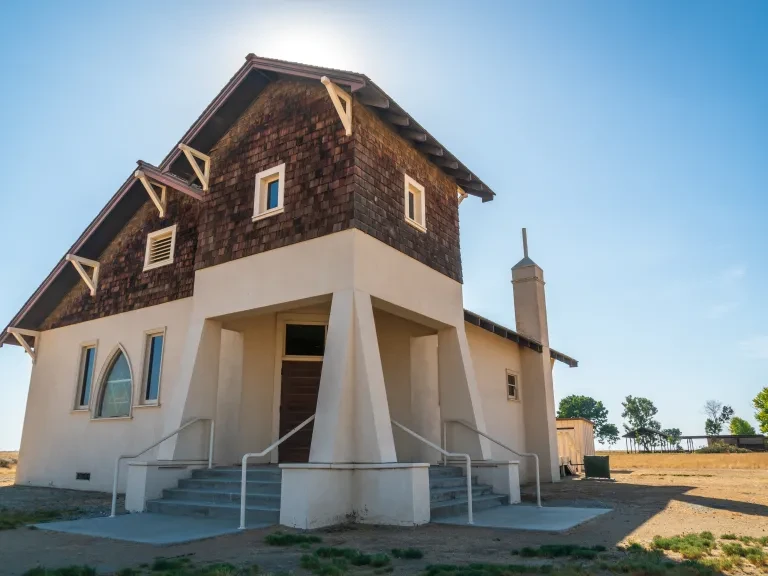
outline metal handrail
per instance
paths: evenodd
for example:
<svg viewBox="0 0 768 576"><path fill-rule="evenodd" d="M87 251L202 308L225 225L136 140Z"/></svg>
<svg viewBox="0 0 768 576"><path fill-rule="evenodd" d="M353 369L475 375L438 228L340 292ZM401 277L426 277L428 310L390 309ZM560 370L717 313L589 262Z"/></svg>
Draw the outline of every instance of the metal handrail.
<svg viewBox="0 0 768 576"><path fill-rule="evenodd" d="M443 422L443 442L447 444L447 436L446 429L448 423L458 423L486 438L516 455L523 457L533 457L535 461L537 501L537 506L542 507L541 503L540 484L539 459L537 454L531 453L524 453L518 452L485 433L481 431L462 420L452 419Z"/></svg>
<svg viewBox="0 0 768 576"><path fill-rule="evenodd" d="M447 451L426 439L394 420L390 420L392 424L424 443L436 450L445 456L452 457L464 457L466 464L467 494L468 514L468 524L473 525L473 506L472 489L471 460L469 454L457 453L452 453Z"/></svg>
<svg viewBox="0 0 768 576"><path fill-rule="evenodd" d="M257 453L247 453L242 457L241 486L240 517L240 524L239 529L246 529L245 523L247 476L247 459L254 457L261 457L265 456L305 426L315 419L315 413L300 424L261 452Z"/></svg>
<svg viewBox="0 0 768 576"><path fill-rule="evenodd" d="M115 517L116 513L117 490L120 460L136 458L142 455L171 437L177 434L194 423L200 421L211 421L209 441L208 460L208 470L212 467L215 425L215 420L208 418L200 418L198 417L191 420L135 455L122 455L117 458L115 464L115 469L113 481L113 486L111 510L110 517Z"/></svg>

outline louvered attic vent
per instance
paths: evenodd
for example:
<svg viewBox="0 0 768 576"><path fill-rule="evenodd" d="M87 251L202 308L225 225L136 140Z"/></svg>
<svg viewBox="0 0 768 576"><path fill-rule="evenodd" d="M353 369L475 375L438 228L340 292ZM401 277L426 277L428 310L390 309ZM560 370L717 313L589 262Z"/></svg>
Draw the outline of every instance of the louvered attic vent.
<svg viewBox="0 0 768 576"><path fill-rule="evenodd" d="M148 234L147 239L144 268L145 271L172 263L174 258L175 241L176 231L176 225Z"/></svg>

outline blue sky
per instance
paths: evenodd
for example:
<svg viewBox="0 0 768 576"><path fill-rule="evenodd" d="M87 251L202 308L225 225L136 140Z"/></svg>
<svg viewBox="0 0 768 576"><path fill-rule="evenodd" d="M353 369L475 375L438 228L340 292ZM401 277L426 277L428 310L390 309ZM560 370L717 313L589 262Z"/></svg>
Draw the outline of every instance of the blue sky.
<svg viewBox="0 0 768 576"><path fill-rule="evenodd" d="M768 275L765 183L768 179L768 35L768 5L758 2L386 2L291 2L32 2L0 4L2 77L0 96L0 174L0 224L5 240L0 256L0 322L10 319L134 168L138 157L157 164L250 53L365 72L499 194L491 204L469 199L460 207L466 307L514 327L510 268L521 256L519 228L527 226L532 258L545 269L551 343L581 361L576 370L558 364L555 375L556 397L588 393L608 405L611 421L621 425L621 400L630 393L654 400L663 426L703 434L702 406L710 397L725 402L754 424L751 400L768 382L768 309L764 304ZM0 348L0 450L19 446L31 363L17 346Z"/></svg>

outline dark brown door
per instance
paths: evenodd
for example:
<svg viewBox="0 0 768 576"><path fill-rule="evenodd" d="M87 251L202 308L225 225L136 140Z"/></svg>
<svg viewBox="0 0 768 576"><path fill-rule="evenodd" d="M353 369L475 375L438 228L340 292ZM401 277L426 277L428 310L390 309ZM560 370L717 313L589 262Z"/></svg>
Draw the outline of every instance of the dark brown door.
<svg viewBox="0 0 768 576"><path fill-rule="evenodd" d="M322 367L322 361L292 361L284 360L282 364L280 420L280 437L286 434L316 412L316 408ZM278 450L280 462L308 462L314 422L311 422L283 443Z"/></svg>

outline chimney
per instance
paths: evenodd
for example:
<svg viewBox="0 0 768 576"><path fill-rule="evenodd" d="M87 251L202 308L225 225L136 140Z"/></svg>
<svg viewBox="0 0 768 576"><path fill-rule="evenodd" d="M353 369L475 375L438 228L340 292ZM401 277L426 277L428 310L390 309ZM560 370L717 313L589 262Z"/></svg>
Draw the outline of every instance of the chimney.
<svg viewBox="0 0 768 576"><path fill-rule="evenodd" d="M521 374L520 388L526 438L526 450L538 454L540 462L541 480L555 482L560 480L552 370L550 356L543 270L528 256L527 230L523 227L523 258L512 269L512 278L516 324L517 332L542 344L542 351L538 352L529 348L520 348Z"/></svg>

